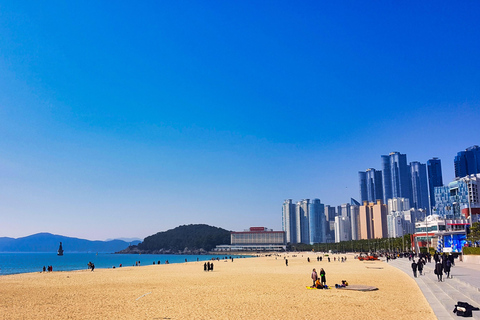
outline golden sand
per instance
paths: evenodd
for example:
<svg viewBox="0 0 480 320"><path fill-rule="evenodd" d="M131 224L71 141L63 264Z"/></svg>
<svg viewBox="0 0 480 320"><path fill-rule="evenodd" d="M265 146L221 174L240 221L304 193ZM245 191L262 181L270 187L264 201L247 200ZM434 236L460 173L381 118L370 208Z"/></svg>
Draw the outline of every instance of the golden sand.
<svg viewBox="0 0 480 320"><path fill-rule="evenodd" d="M349 255L346 262L333 261L333 255L330 263L326 261L318 262L313 253L297 253L297 257L287 254L289 265L285 265L283 256L248 258L214 262L214 271L208 272L203 271L203 262L106 269L95 269L94 273L87 270L67 272L39 273L0 276L0 319L321 319L378 319L382 318L405 319L435 319L435 315L413 279L383 262L360 262ZM325 268L327 284L332 286L332 290L311 290L305 288L312 283L310 276L313 268L319 269ZM380 290L368 292L349 291L333 288L342 280L346 280L351 284L360 284L374 286ZM307 263L307 255L312 261Z"/></svg>

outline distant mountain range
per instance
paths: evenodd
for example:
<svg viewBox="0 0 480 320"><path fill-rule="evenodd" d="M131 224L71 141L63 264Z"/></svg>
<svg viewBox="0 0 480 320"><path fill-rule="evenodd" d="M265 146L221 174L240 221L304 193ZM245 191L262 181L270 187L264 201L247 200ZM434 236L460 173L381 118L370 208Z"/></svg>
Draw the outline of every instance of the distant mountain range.
<svg viewBox="0 0 480 320"><path fill-rule="evenodd" d="M127 248L130 245L136 245L142 241L136 240L127 242L122 240L96 241L69 237L47 233L39 233L30 236L14 239L16 238L0 237L0 252L57 252L60 242L62 242L63 249L65 254L76 252L91 252L112 253L120 251Z"/></svg>

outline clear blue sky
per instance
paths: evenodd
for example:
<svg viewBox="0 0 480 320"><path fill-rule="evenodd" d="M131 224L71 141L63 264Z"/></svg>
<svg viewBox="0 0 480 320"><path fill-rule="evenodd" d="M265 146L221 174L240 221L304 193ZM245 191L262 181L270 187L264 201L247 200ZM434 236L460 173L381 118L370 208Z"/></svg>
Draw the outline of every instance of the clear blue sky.
<svg viewBox="0 0 480 320"><path fill-rule="evenodd" d="M383 1L379 2L339 1L76 1L0 1L0 236L19 237L42 231L90 239L146 236L184 224L203 223L237 231L256 225L281 230L281 205L285 199L320 198L324 204L339 205L358 197L358 172L371 167L380 168L380 155L395 151L406 153L409 161L425 162L433 156L441 158L445 183L453 179L453 159L457 152L480 142L480 3L475 1Z"/></svg>

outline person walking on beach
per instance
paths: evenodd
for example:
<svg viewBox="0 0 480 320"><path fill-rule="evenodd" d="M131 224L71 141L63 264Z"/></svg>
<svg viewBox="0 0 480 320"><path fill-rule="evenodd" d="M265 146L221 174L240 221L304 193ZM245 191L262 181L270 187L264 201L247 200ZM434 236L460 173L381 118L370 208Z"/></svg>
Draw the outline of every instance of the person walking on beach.
<svg viewBox="0 0 480 320"><path fill-rule="evenodd" d="M285 259L286 266L288 266L288 259Z"/></svg>
<svg viewBox="0 0 480 320"><path fill-rule="evenodd" d="M446 278L452 278L450 277L451 265L451 261L448 259L447 258L443 267L446 275Z"/></svg>
<svg viewBox="0 0 480 320"><path fill-rule="evenodd" d="M207 263L204 263L204 271L207 271Z"/></svg>
<svg viewBox="0 0 480 320"><path fill-rule="evenodd" d="M417 277L417 263L415 261L414 259L411 265L413 272L414 277Z"/></svg>
<svg viewBox="0 0 480 320"><path fill-rule="evenodd" d="M439 261L438 261L435 266L435 273L437 276L438 281L440 282L444 281L442 280L443 272L443 266L441 262Z"/></svg>
<svg viewBox="0 0 480 320"><path fill-rule="evenodd" d="M311 277L313 281L313 283L312 287L315 287L315 283L318 278L318 277L315 267L312 272Z"/></svg>
<svg viewBox="0 0 480 320"><path fill-rule="evenodd" d="M320 271L321 284L324 286L326 285L326 273L322 267Z"/></svg>
<svg viewBox="0 0 480 320"><path fill-rule="evenodd" d="M419 259L417 264L417 268L419 272L419 275L422 275L424 262L423 261L422 259Z"/></svg>

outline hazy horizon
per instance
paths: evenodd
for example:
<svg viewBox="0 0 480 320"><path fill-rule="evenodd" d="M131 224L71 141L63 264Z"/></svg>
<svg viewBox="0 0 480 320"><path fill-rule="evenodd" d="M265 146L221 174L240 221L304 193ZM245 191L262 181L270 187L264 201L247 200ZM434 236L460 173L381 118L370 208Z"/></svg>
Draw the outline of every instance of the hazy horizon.
<svg viewBox="0 0 480 320"><path fill-rule="evenodd" d="M18 238L41 231L86 239L141 238L182 225L200 223L235 231L258 225L278 230L282 229L282 204L285 199L319 198L325 204L336 206L359 198L358 172L371 167L380 169L380 156L395 151L407 154L408 162L441 158L444 184L454 179L453 160L457 152L480 143L480 135L475 129L480 118L480 2L377 2L277 1L205 2L201 1L175 2L33 2L0 0L0 215L0 237Z"/></svg>

